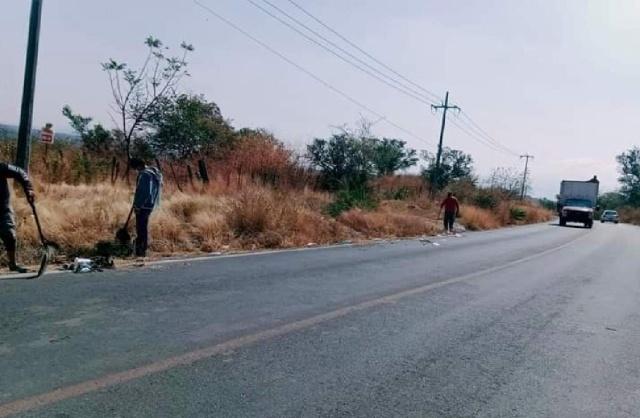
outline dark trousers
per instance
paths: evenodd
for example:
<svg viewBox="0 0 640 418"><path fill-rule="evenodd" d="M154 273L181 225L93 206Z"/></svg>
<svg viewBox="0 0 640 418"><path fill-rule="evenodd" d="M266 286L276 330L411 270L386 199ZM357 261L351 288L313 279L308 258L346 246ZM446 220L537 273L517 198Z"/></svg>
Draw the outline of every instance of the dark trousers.
<svg viewBox="0 0 640 418"><path fill-rule="evenodd" d="M6 250L10 252L15 252L16 248L16 237L15 216L11 207L9 206L4 208L0 209L0 238L4 245Z"/></svg>
<svg viewBox="0 0 640 418"><path fill-rule="evenodd" d="M149 220L152 210L150 209L137 209L136 212L136 229L135 252L135 256L142 257L146 256L146 253L148 245L148 232Z"/></svg>
<svg viewBox="0 0 640 418"><path fill-rule="evenodd" d="M453 231L454 221L455 223L456 214L454 211L448 212L450 211L445 211L444 216L444 229L447 231Z"/></svg>

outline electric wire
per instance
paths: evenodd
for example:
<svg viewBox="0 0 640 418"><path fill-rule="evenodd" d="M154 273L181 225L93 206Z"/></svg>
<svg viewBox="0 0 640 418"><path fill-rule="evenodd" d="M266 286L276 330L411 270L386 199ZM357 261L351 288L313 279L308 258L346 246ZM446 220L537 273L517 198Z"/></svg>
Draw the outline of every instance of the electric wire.
<svg viewBox="0 0 640 418"><path fill-rule="evenodd" d="M409 89L394 79L389 77L382 73L382 77L378 75L352 60L353 59L363 63L366 66L378 72L378 70L368 64L324 37L320 34L316 32L268 1L262 0L267 4L279 11L290 19L303 27L330 45L334 46L343 53L353 58L348 58L304 32L282 18L262 6L253 0L245 0L249 3L263 12L314 44L320 47L329 53L342 61L401 93L418 101L424 104L429 105L433 104L430 100ZM403 87L396 86L393 82L397 83ZM388 78L393 81L387 81Z"/></svg>
<svg viewBox="0 0 640 418"><path fill-rule="evenodd" d="M520 154L508 147L504 145L499 141L489 134L465 112L461 110L461 114L466 121L467 125L470 125L470 129L471 128L484 138L498 147L502 149L515 156L519 156Z"/></svg>
<svg viewBox="0 0 640 418"><path fill-rule="evenodd" d="M267 0L261 0L328 44L392 81L403 87L398 87L341 55L331 48L315 39L252 0L246 0L251 4L279 22L348 64L353 66L370 76L375 78L387 85L425 104L431 105L430 98L426 98L424 95L418 96L414 89L407 91L408 87L395 79L386 75L355 56L301 22ZM436 146L433 142L422 137L394 122L348 94L334 86L286 56L197 0L193 0L196 4L223 22L280 58L342 97L365 110L400 131L430 146ZM497 152L519 157L519 154L502 144L490 135L482 128L465 112L461 111L463 118L458 116L454 119L450 119L451 123L468 136L476 141ZM375 58L293 1L289 0L294 6L371 59L404 80L439 100L438 96L418 84L413 82Z"/></svg>
<svg viewBox="0 0 640 418"><path fill-rule="evenodd" d="M403 80L408 83L421 90L427 95L431 96L432 100L438 102L442 101L441 96L429 90L400 73L371 54L326 23L293 0L288 0L291 4L303 13L315 21L329 31L355 49L379 65Z"/></svg>
<svg viewBox="0 0 640 418"><path fill-rule="evenodd" d="M396 123L355 98L342 90L334 86L322 78L291 59L266 43L259 39L230 20L226 18L198 0L193 0L195 4L219 20L260 46L281 59L298 70L304 73L328 89L339 95L348 101L365 110L393 127L422 142L430 146L434 146L434 143L418 135Z"/></svg>
<svg viewBox="0 0 640 418"><path fill-rule="evenodd" d="M459 121L461 120L456 118L452 118L448 120L461 131L471 138L480 143L493 150L510 156L515 156L512 153L499 147L487 140L480 136L475 132L467 125Z"/></svg>

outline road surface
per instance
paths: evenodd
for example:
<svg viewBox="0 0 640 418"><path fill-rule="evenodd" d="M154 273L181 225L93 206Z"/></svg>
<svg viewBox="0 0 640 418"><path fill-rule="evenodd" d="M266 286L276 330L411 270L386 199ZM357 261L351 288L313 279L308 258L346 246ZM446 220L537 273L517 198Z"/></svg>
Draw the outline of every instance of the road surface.
<svg viewBox="0 0 640 418"><path fill-rule="evenodd" d="M640 228L623 225L597 225L591 230L542 224L422 242L413 240L362 246L293 251L157 265L145 269L78 275L51 275L40 281L0 281L0 417L242 417L354 416L457 417L638 417L640 406Z"/></svg>

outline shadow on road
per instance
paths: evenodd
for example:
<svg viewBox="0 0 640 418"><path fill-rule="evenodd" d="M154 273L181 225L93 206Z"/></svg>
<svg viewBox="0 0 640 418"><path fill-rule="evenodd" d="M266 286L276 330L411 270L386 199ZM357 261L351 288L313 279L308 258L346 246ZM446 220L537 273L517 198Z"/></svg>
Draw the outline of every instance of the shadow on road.
<svg viewBox="0 0 640 418"><path fill-rule="evenodd" d="M565 224L567 225L561 227L571 228L584 229L589 229L580 224ZM562 226L560 224L556 222L557 223L551 223L548 225L556 227L560 227Z"/></svg>

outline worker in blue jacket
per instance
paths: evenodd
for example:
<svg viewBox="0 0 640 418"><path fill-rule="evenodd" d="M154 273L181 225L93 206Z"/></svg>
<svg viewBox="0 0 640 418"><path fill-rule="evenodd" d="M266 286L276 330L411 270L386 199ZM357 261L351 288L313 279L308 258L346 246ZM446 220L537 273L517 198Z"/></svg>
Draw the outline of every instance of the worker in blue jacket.
<svg viewBox="0 0 640 418"><path fill-rule="evenodd" d="M133 205L136 217L136 226L135 255L139 257L145 257L148 246L149 238L148 228L149 226L149 219L154 209L159 205L163 179L162 175L159 169L155 167L148 166L144 160L137 158L131 158L129 164L131 168L138 171L136 186Z"/></svg>

